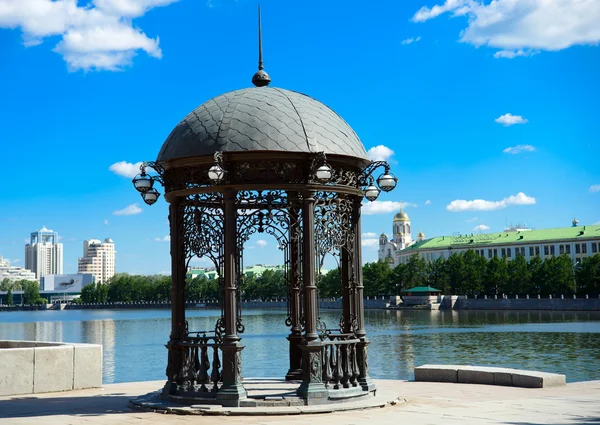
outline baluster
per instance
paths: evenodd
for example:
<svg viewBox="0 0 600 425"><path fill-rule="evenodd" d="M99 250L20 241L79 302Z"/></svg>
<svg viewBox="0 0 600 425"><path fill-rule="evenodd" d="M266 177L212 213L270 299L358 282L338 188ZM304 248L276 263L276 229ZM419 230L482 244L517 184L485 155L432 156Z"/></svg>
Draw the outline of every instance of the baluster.
<svg viewBox="0 0 600 425"><path fill-rule="evenodd" d="M358 385L358 381L357 379L359 375L360 374L358 365L357 356L356 343L351 344L351 352L352 356L351 360L352 364L352 374L351 383L353 387L357 387Z"/></svg>
<svg viewBox="0 0 600 425"><path fill-rule="evenodd" d="M343 378L344 376L342 368L342 358L340 346L336 344L335 347L335 357L336 355L335 364L335 382L334 389L339 389L340 387L340 382Z"/></svg>
<svg viewBox="0 0 600 425"><path fill-rule="evenodd" d="M326 388L329 388L332 377L332 368L331 363L332 359L331 358L332 356L331 345L326 345L323 349L323 380Z"/></svg>
<svg viewBox="0 0 600 425"><path fill-rule="evenodd" d="M184 390L190 390L193 385L193 361L190 347L184 347L182 367L180 373L180 379L181 385Z"/></svg>
<svg viewBox="0 0 600 425"><path fill-rule="evenodd" d="M212 382L214 383L213 392L217 392L218 388L218 384L221 379L220 369L221 365L219 357L218 346L216 345L212 348L214 349L213 358L212 370L211 377Z"/></svg>
<svg viewBox="0 0 600 425"><path fill-rule="evenodd" d="M343 347L343 371L344 375L343 382L343 388L350 388L350 380L352 377L351 365L350 360L350 345L346 343Z"/></svg>
<svg viewBox="0 0 600 425"><path fill-rule="evenodd" d="M199 370L198 377L198 383L202 385L200 389L203 393L208 391L206 385L209 381L208 370L210 367L210 363L207 352L209 348L205 345L201 345L201 357ZM203 344L207 344L205 340L202 340Z"/></svg>

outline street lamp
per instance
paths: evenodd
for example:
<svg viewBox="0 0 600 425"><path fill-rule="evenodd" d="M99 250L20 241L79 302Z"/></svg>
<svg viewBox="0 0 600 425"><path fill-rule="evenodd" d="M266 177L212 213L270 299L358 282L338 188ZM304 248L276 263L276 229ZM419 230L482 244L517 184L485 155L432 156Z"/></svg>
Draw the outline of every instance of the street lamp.
<svg viewBox="0 0 600 425"><path fill-rule="evenodd" d="M371 183L365 190L365 196L370 202L375 201L378 197L380 193L380 191L375 185Z"/></svg>
<svg viewBox="0 0 600 425"><path fill-rule="evenodd" d="M160 195L160 193L154 188L151 189L146 191L142 193L142 197L144 201L147 205L153 205L158 199Z"/></svg>
<svg viewBox="0 0 600 425"><path fill-rule="evenodd" d="M141 194L153 188L154 181L151 176L147 175L144 168L132 181L136 190L138 190Z"/></svg>
<svg viewBox="0 0 600 425"><path fill-rule="evenodd" d="M373 161L362 172L359 183L363 188L364 196L371 202L376 200L381 192L381 191L390 192L397 186L398 179L390 172L390 167L388 163L384 161ZM376 169L382 167L384 168L384 173L379 176L375 183L373 175Z"/></svg>
<svg viewBox="0 0 600 425"><path fill-rule="evenodd" d="M386 173L380 176L377 180L377 184L382 191L388 192L392 190L396 187L398 179L392 174L386 172Z"/></svg>
<svg viewBox="0 0 600 425"><path fill-rule="evenodd" d="M145 203L149 205L153 205L157 201L160 196L160 194L156 188L154 188L154 184L156 181L163 184L162 175L164 171L163 167L159 164L154 162L143 162L140 167L140 174L134 177L132 181L134 187L141 195ZM145 171L149 167L156 171L158 175L150 175Z"/></svg>
<svg viewBox="0 0 600 425"><path fill-rule="evenodd" d="M208 176L211 181L215 184L217 184L223 181L226 171L223 169L222 164L223 161L222 152L215 152L214 157L214 165L209 168L208 172Z"/></svg>

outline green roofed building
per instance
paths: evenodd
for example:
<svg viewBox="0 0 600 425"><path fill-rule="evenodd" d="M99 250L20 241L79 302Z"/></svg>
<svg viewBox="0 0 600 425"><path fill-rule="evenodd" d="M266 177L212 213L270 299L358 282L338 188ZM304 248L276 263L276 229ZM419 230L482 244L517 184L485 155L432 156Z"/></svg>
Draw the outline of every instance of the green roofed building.
<svg viewBox="0 0 600 425"><path fill-rule="evenodd" d="M495 257L506 258L510 260L519 255L525 256L528 261L536 255L543 259L564 254L570 255L575 264L586 257L595 255L600 252L600 225L579 226L575 218L570 227L536 230L525 228L509 228L502 232L483 234L469 234L449 236L443 236L420 240L403 249L392 252L386 248L389 242L380 238L379 259L386 262L392 266L407 262L410 257L416 254L428 262L434 261L439 258L446 259L452 254L473 250L479 255L487 259Z"/></svg>
<svg viewBox="0 0 600 425"><path fill-rule="evenodd" d="M257 264L257 265L245 267L243 272L246 277L253 277L257 278L261 276L265 271L270 270L275 272L278 271L284 272L285 270L284 265L269 265ZM218 273L213 269L204 268L200 267L193 267L188 269L186 276L187 279L192 279L198 277L205 277L209 279L213 279L218 278ZM320 271L321 274L326 274L328 270L322 269Z"/></svg>

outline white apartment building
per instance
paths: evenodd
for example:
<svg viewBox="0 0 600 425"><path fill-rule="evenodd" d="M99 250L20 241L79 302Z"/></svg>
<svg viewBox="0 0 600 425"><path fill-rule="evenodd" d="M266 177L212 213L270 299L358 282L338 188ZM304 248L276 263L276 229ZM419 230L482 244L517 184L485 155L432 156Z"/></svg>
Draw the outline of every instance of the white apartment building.
<svg viewBox="0 0 600 425"><path fill-rule="evenodd" d="M31 233L30 239L30 243L25 245L25 268L34 272L37 280L39 280L46 275L51 274L63 274L63 244L58 242L58 233L44 227L42 229Z"/></svg>
<svg viewBox="0 0 600 425"><path fill-rule="evenodd" d="M83 257L78 259L78 274L93 274L96 283L104 283L115 274L115 256L116 252L114 248L114 242L109 238L102 241L93 239L83 241Z"/></svg>
<svg viewBox="0 0 600 425"><path fill-rule="evenodd" d="M15 266L11 266L9 261L4 259L0 254L0 282L2 282L5 278L12 282L23 280L35 281L36 279L35 273L27 269L20 267Z"/></svg>

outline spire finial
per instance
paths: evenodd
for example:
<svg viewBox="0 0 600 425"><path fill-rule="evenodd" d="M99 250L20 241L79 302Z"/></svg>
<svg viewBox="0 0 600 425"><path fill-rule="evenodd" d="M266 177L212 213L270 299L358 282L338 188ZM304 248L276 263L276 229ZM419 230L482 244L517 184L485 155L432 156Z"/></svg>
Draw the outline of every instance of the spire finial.
<svg viewBox="0 0 600 425"><path fill-rule="evenodd" d="M253 84L258 87L263 87L268 85L271 81L270 77L264 70L263 60L262 53L262 35L261 14L260 3L258 6L258 42L259 52L258 71L254 75L252 79Z"/></svg>

